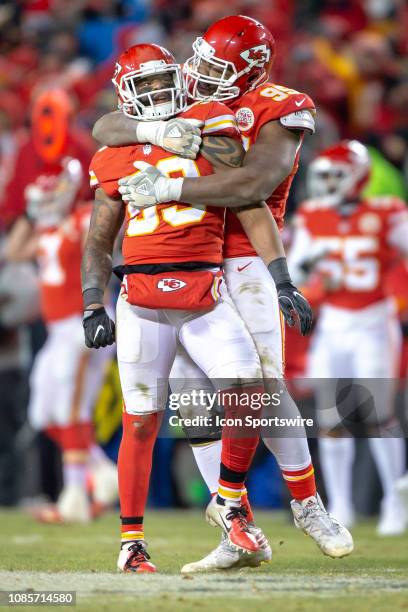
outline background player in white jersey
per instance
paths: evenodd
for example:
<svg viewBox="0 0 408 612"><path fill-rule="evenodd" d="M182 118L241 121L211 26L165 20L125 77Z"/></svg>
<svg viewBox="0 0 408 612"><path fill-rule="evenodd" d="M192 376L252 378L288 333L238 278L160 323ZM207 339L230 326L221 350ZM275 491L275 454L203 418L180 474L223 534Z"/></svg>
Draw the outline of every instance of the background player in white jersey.
<svg viewBox="0 0 408 612"><path fill-rule="evenodd" d="M370 174L370 162L367 149L358 141L343 141L320 153L307 170L310 199L301 206L296 217L296 229L290 256L290 267L298 283L304 281L309 261L317 261L314 270L330 278L329 288L319 315L310 357L310 375L316 379L331 379L316 382L319 426L327 436L320 440L321 462L329 499L329 510L340 520L350 526L354 518L351 494L351 471L353 460L354 443L342 427L357 404L349 403L350 398L339 399L338 378L357 379L355 401L367 413L361 413L384 492L378 534L389 535L402 533L407 521L394 484L404 470L404 443L401 432L395 421L393 403L400 348L400 329L393 304L386 295L385 275L398 252L402 257L408 253L408 213L405 203L394 197L364 197L362 193Z"/></svg>
<svg viewBox="0 0 408 612"><path fill-rule="evenodd" d="M88 522L97 508L117 501L117 468L94 442L92 412L105 371L104 367L111 358L113 352L108 349L94 355L82 345L82 298L79 273L82 248L89 226L90 206L78 197L83 178L83 170L79 160L66 156L50 170L41 170L37 179L26 187L27 213L16 221L7 239L4 255L10 261L37 260L41 301L41 314L47 328L47 339L35 358L30 380L29 421L34 430L44 432L58 445L62 453L63 475L63 488L55 506L40 507L35 514L38 519L47 522ZM91 505L88 489L88 475L94 480L93 500L97 504Z"/></svg>
<svg viewBox="0 0 408 612"><path fill-rule="evenodd" d="M249 18L238 16L223 19L213 25L194 45L195 56L187 61L185 68L190 93L198 99L217 99L226 101L235 111L243 138L248 151L242 168L223 173L219 181L210 176L196 179L167 179L153 167L128 180L121 180L123 197L140 207L168 200L168 188L176 200L185 199L195 205L206 202L218 206L243 206L265 198L278 224L282 226L288 192L298 164L300 146L305 131L314 131L314 105L308 96L267 81L274 55L274 38L261 24ZM235 304L256 342L265 378L282 378L283 368L282 334L278 300L290 324L296 323L290 312L300 296L295 296L284 268L279 267L275 274L276 288L264 264L247 239L240 224L232 213L227 213L224 258L227 283ZM287 432L287 438L267 438L266 443L277 459L293 498L292 507L296 524L312 536L325 553L337 556L350 552L350 536L343 533L340 526L328 517L316 493L313 470L304 428L296 432ZM211 492L216 486L219 444L193 447L196 460ZM105 121L104 134L107 142L126 143L135 138L123 118L112 117L112 122ZM221 546L213 555L187 570L192 571L230 566L239 561ZM180 350L172 378L178 378L203 379L203 375ZM298 409L286 392L280 407L281 416L298 416ZM302 316L301 333L308 333L310 320ZM345 549L340 542L343 536L348 540ZM221 559L225 551L229 559ZM142 131L136 130L139 139Z"/></svg>

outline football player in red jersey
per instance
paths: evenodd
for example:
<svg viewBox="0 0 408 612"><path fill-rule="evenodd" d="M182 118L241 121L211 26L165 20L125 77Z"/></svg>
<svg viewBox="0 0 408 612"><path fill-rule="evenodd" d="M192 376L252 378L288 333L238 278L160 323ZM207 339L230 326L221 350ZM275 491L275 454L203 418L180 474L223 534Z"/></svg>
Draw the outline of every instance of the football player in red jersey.
<svg viewBox="0 0 408 612"><path fill-rule="evenodd" d="M94 479L94 501L98 504L113 504L117 499L117 469L93 442L92 411L103 377L105 364L111 357L111 352L107 350L98 355L84 349L82 337L82 297L79 272L83 242L88 230L90 215L90 206L82 201L79 195L83 181L83 169L79 160L66 155L47 172L43 168L35 181L26 186L25 195L27 206L26 214L17 220L8 237L4 255L10 262L34 258L38 263L42 317L47 327L47 340L35 358L30 380L29 422L35 430L42 430L56 442L62 451L63 473L63 489L55 506L40 508L35 517L45 522L87 522L93 517L88 492L88 474Z"/></svg>
<svg viewBox="0 0 408 612"><path fill-rule="evenodd" d="M366 146L356 141L343 141L320 153L307 170L310 199L301 206L297 214L297 226L290 257L290 264L299 283L302 279L302 264L310 259L316 258L315 270L329 276L331 284L321 307L311 353L310 374L315 378L331 378L330 382L317 385L318 415L320 428L331 436L320 439L322 463L331 512L348 525L354 521L351 494L351 473L354 445L352 437L346 437L339 414L347 418L347 403L336 405L336 386L339 378L360 379L359 406L363 405L371 393L374 402L364 421L368 427L370 448L376 463L384 492L378 529L379 535L396 535L404 530L407 521L394 485L404 470L404 441L395 421L393 402L400 352L400 330L394 306L387 295L385 277L397 253L407 255L408 213L405 202L393 197L363 197L362 192L370 176L370 160Z"/></svg>
<svg viewBox="0 0 408 612"><path fill-rule="evenodd" d="M172 185L175 198L186 198L190 203L207 202L216 206L243 206L266 198L278 224L282 225L287 195L298 164L299 152L305 131L314 132L314 105L308 96L270 82L268 78L274 55L274 41L272 35L258 22L247 17L236 16L218 20L194 45L195 54L185 65L190 93L200 99L221 99L234 110L247 151L242 167L229 170L217 175L192 180L188 178L168 179L152 168L121 182L124 200L137 202L137 206L151 205L166 198L166 187ZM232 212L227 212L225 232L224 267L227 284L236 307L251 333L261 357L264 378L271 379L283 377L283 337L278 302L289 324L295 324L291 313L294 300L302 300L283 279L275 286L265 266L250 244L240 223ZM304 428L285 438L266 438L265 443L277 459L293 498L291 506L296 524L313 538L326 555L342 556L352 551L352 537L327 514L316 492L313 469ZM131 126L125 116L113 113L99 120L94 129L94 137L108 144L127 144L147 135ZM218 548L200 562L186 566L185 571L199 571L253 564L254 560L232 550L224 540ZM215 491L220 444L214 443L192 447L200 470L211 492ZM172 378L203 378L180 348L172 373ZM298 409L286 392L282 400L280 417L299 416ZM307 334L310 322L302 316L301 331ZM143 193L143 199L137 191L140 187ZM194 147L187 153L194 156ZM179 143L185 142L183 133Z"/></svg>
<svg viewBox="0 0 408 612"><path fill-rule="evenodd" d="M111 272L110 254L115 236L125 216L124 260L122 292L117 304L117 344L119 368L124 399L123 435L119 457L119 480L122 521L122 546L118 561L119 570L134 572L155 572L155 567L149 560L143 538L143 516L148 488L152 451L167 398L167 382L179 341L202 375L208 377L221 390L230 385L240 393L253 394L264 387L255 380L262 374L258 355L248 331L231 304L221 274L224 220L223 208L203 205L196 207L175 203L169 190L164 203L141 210L130 204L124 206L119 189L119 179L136 168L156 166L168 176L175 172L188 176L206 176L226 166L240 163L243 153L240 135L232 111L217 101L196 102L188 107L180 67L168 51L156 45L136 45L120 56L113 80L123 112L142 121L174 117L199 120L203 125L204 142L195 161L172 155L156 145L133 145L115 148L103 147L94 157L90 165L91 184L97 188L92 220L82 265L85 337L87 345L97 348L114 342L114 327L102 305L103 292ZM241 500L245 476L257 444L257 432L239 439L224 427L222 438L221 470L218 463L219 481L215 497L207 510L208 519L223 528L231 544L246 551L257 552L261 548L259 530L251 531ZM237 213L273 272L285 265L282 245L275 222L267 207L260 203ZM230 406L224 406L228 415L241 409L233 398ZM135 457L144 457L143 466L135 464ZM208 351L208 344L219 347L216 353Z"/></svg>

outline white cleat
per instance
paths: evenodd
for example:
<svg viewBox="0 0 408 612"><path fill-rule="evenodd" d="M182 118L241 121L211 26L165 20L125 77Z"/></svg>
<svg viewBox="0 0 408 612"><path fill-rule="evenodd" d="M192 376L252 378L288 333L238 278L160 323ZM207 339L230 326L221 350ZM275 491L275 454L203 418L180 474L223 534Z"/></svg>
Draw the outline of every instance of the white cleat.
<svg viewBox="0 0 408 612"><path fill-rule="evenodd" d="M83 487L76 485L69 485L62 490L57 502L57 510L63 522L72 523L88 523L91 519L91 512L90 505L87 493Z"/></svg>
<svg viewBox="0 0 408 612"><path fill-rule="evenodd" d="M256 537L261 548L258 552L252 553L245 552L242 550L237 550L236 546L231 545L227 536L223 533L221 541L217 547L201 560L184 565L181 570L181 574L195 573L249 567L258 567L264 563L270 562L272 555L272 551L268 541L261 529L254 526L249 526L249 530Z"/></svg>
<svg viewBox="0 0 408 612"><path fill-rule="evenodd" d="M118 498L118 481L117 468L116 464L108 460L98 463L92 470L92 476L94 488L93 491L93 500L103 506L111 506L117 502Z"/></svg>
<svg viewBox="0 0 408 612"><path fill-rule="evenodd" d="M333 558L340 558L349 555L353 550L354 546L352 537L349 531L325 510L324 506L318 494L316 496L310 497L302 501L292 500L291 505L295 526L311 537L324 554Z"/></svg>
<svg viewBox="0 0 408 612"><path fill-rule="evenodd" d="M395 536L403 534L407 526L407 519L405 509L398 496L394 500L382 505L380 519L376 529L378 536Z"/></svg>
<svg viewBox="0 0 408 612"><path fill-rule="evenodd" d="M219 526L224 532L228 538L230 544L237 548L251 553L258 552L260 548L256 535L250 532L248 523L246 519L246 510L241 506L234 506L222 505L217 503L217 496L214 496L211 500L207 507L205 516L207 521L213 526Z"/></svg>

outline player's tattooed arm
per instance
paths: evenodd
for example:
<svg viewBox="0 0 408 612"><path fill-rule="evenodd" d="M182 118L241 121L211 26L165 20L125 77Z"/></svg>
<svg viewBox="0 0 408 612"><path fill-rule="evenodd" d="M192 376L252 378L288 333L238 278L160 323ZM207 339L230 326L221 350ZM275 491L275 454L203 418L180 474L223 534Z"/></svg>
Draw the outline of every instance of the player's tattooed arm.
<svg viewBox="0 0 408 612"><path fill-rule="evenodd" d="M81 267L81 280L83 293L88 290L96 290L95 295L102 295L109 281L112 271L112 254L115 240L123 223L125 208L121 199L114 199L108 196L102 188L97 188L90 223L89 231L84 250ZM101 299L85 306L93 308L102 305L102 296Z"/></svg>
<svg viewBox="0 0 408 612"><path fill-rule="evenodd" d="M284 179L289 175L293 167L300 144L301 133L287 130L281 126L278 121L272 121L263 126L256 142L249 149L245 156L242 166L228 170L219 170L216 175L212 175L196 178L184 178L179 200L193 204L204 204L223 207L240 207L267 199Z"/></svg>
<svg viewBox="0 0 408 612"><path fill-rule="evenodd" d="M203 138L203 141L200 152L212 165L217 173L217 169L226 167L237 168L241 166L244 158L245 153L241 143L229 137L213 136L208 136Z"/></svg>

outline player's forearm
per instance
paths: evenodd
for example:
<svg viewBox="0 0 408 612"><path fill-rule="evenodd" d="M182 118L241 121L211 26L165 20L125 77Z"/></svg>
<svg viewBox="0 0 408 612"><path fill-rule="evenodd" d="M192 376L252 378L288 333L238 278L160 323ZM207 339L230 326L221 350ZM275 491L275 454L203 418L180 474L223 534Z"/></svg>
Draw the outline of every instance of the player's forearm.
<svg viewBox="0 0 408 612"><path fill-rule="evenodd" d="M95 290L94 299L91 303L103 304L103 295L111 276L112 270L112 255L109 251L108 245L104 245L90 236L87 241L82 259L81 270L81 281L83 294L91 290Z"/></svg>
<svg viewBox="0 0 408 612"><path fill-rule="evenodd" d="M115 111L102 116L99 120L97 120L93 128L92 134L93 138L103 145L111 147L129 145L134 144L138 142L136 131L137 125L138 122L126 116L120 111Z"/></svg>
<svg viewBox="0 0 408 612"><path fill-rule="evenodd" d="M268 198L283 180L287 177L292 169L286 163L275 164L273 171L264 177L258 169L251 166L246 166L199 178L185 178L183 182L180 200L192 204L205 204L213 206L234 208L250 205L254 202L262 201Z"/></svg>
<svg viewBox="0 0 408 612"><path fill-rule="evenodd" d="M124 210L120 200L114 200L108 197L100 187L96 192L95 201L92 212L89 231L84 250L81 266L81 281L84 300L84 307L103 304L103 295L111 276L112 270L112 255L115 239L123 222Z"/></svg>
<svg viewBox="0 0 408 612"><path fill-rule="evenodd" d="M259 204L240 210L236 213L253 247L267 266L274 260L281 257L285 257L285 253L278 227L270 211L264 202L260 202Z"/></svg>
<svg viewBox="0 0 408 612"><path fill-rule="evenodd" d="M24 215L17 220L7 236L1 250L1 258L8 261L19 262L35 259L37 251L38 241L36 236L33 232L33 226Z"/></svg>

